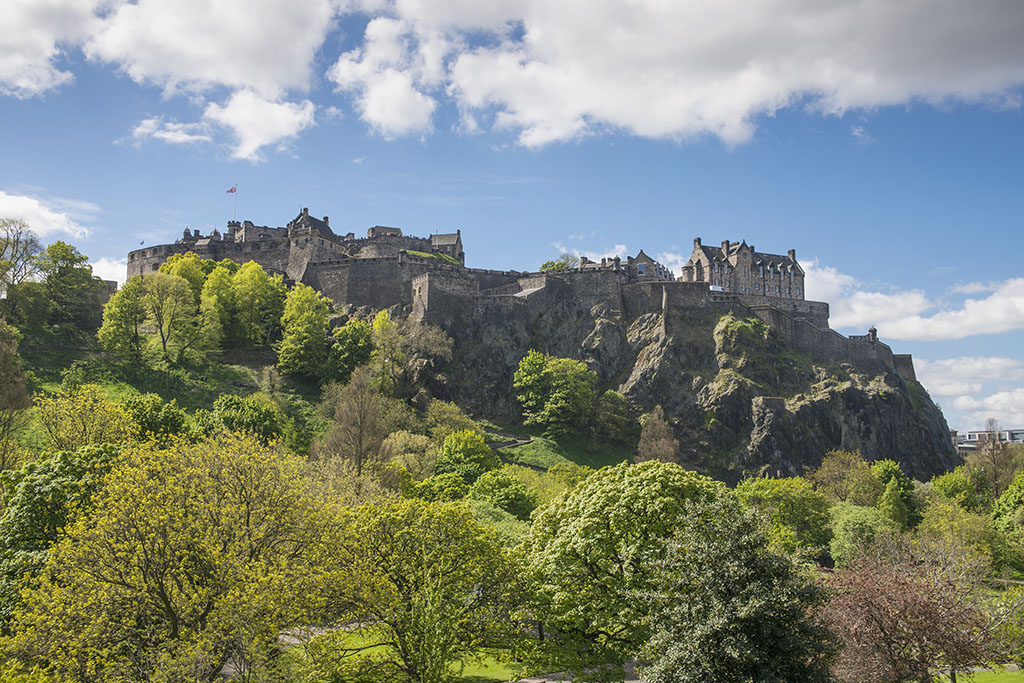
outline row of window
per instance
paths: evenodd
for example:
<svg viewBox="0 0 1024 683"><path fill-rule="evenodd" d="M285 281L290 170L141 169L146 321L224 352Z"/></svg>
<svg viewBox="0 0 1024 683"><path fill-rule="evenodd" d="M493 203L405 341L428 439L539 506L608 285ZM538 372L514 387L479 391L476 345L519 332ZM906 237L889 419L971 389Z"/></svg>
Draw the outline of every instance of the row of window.
<svg viewBox="0 0 1024 683"><path fill-rule="evenodd" d="M720 272L724 275L730 273L729 264L724 264L712 263L711 273L716 273ZM750 275L750 268L747 266L742 266L742 275L744 279L749 279ZM768 268L767 280L774 280L774 271ZM765 278L765 270L764 266L759 266L759 277ZM788 278L791 283L794 279L794 271L790 270L788 273ZM785 273L779 272L779 281L785 280ZM698 275L703 270L698 266Z"/></svg>
<svg viewBox="0 0 1024 683"><path fill-rule="evenodd" d="M774 293L778 295L795 296L800 297L800 288L792 288L787 286L784 290L780 285L774 285ZM730 279L725 279L716 278L712 280L712 285L730 287ZM741 293L749 295L750 291L746 285L741 285ZM761 292L761 284L754 284L754 290L757 294ZM771 293L771 286L765 285L764 290L765 294Z"/></svg>

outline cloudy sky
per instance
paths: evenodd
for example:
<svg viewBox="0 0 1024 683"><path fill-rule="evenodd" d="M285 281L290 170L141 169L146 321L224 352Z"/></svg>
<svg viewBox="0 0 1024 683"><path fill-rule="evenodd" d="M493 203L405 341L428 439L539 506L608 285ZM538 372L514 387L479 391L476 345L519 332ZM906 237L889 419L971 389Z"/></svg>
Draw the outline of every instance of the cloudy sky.
<svg viewBox="0 0 1024 683"><path fill-rule="evenodd" d="M125 253L134 246L171 241L187 226L206 231L231 219L235 207L227 189L237 184L237 217L282 226L305 206L344 233L383 223L420 235L462 228L470 266L531 269L563 250L595 257L644 251L677 268L687 259L695 235L710 243L742 239L769 253L794 248L808 273L807 294L831 303L833 328L855 334L874 324L894 351L914 353L919 376L956 429L980 428L987 417L1024 428L1024 236L1024 5L1017 0L675 0L136 0L4 0L0 16L0 215L25 218L46 240L69 239L93 260L97 274L123 279Z"/></svg>

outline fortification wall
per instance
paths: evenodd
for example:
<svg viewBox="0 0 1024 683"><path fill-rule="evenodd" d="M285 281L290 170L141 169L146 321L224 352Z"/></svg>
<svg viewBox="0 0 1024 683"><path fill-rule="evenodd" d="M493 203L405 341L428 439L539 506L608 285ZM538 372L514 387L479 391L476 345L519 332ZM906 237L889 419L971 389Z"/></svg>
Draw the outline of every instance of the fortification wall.
<svg viewBox="0 0 1024 683"><path fill-rule="evenodd" d="M128 256L128 276L155 272L164 261L174 254L183 254L191 251L205 259L221 260L226 258L242 263L254 261L266 269L283 273L288 271L290 244L288 240L265 240L250 242L235 242L212 241L208 244L202 245L184 243L180 244L161 245L131 251Z"/></svg>
<svg viewBox="0 0 1024 683"><path fill-rule="evenodd" d="M317 263L309 263L303 281L336 302L382 309L398 304L405 305L412 301L411 282L414 277L427 271L430 267L419 263L404 263L395 258L361 258L357 259L342 259Z"/></svg>
<svg viewBox="0 0 1024 683"><path fill-rule="evenodd" d="M916 372L913 364L913 360L911 354L893 354L893 362L898 374L905 379L912 379L916 382Z"/></svg>

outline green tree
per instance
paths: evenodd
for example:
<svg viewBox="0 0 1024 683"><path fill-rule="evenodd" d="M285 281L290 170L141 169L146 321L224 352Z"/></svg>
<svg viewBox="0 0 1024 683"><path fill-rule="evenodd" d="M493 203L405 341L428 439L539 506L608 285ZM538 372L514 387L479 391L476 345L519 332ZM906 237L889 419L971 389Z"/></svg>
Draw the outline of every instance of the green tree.
<svg viewBox="0 0 1024 683"><path fill-rule="evenodd" d="M49 305L50 322L56 324L67 324L79 327L96 327L99 323L99 294L102 289L102 283L94 278L86 256L82 254L73 246L61 241L55 241L39 254L36 263L39 272L42 276Z"/></svg>
<svg viewBox="0 0 1024 683"><path fill-rule="evenodd" d="M182 278L187 281L193 294L196 306L200 304L201 294L207 277L212 268L214 262L208 259L204 260L192 251L184 254L175 254L168 258L159 268L159 272L165 273Z"/></svg>
<svg viewBox="0 0 1024 683"><path fill-rule="evenodd" d="M580 263L579 257L566 253L562 253L557 259L544 262L540 267L540 272L554 272L570 270L578 268Z"/></svg>
<svg viewBox="0 0 1024 683"><path fill-rule="evenodd" d="M145 302L145 289L142 276L136 275L128 279L122 288L114 293L103 309L103 322L98 332L98 339L101 346L106 350L137 366L141 366L142 360L144 336L142 330L148 314Z"/></svg>
<svg viewBox="0 0 1024 683"><path fill-rule="evenodd" d="M200 297L200 307L211 346L230 346L236 343L240 336L236 315L235 297L231 270L223 265L217 265L205 280Z"/></svg>
<svg viewBox="0 0 1024 683"><path fill-rule="evenodd" d="M470 488L462 477L457 472L447 472L428 477L414 486L410 492L410 496L432 502L449 502L461 500L468 495Z"/></svg>
<svg viewBox="0 0 1024 683"><path fill-rule="evenodd" d="M16 291L22 283L30 279L38 271L37 258L42 249L37 237L31 230L26 222L20 219L0 218L0 302L6 305L13 299Z"/></svg>
<svg viewBox="0 0 1024 683"><path fill-rule="evenodd" d="M435 362L450 360L452 341L441 329L425 323L420 323L406 319L399 321L392 320L387 311L382 311L375 317L371 330L373 352L370 363L382 393L386 396L394 398L408 398L414 395L418 382L430 378Z"/></svg>
<svg viewBox="0 0 1024 683"><path fill-rule="evenodd" d="M744 480L736 487L736 495L743 504L766 515L769 522L769 535L775 547L786 552L802 550L821 552L826 548L831 538L829 504L824 495L814 489L806 479L799 477L787 478L757 478Z"/></svg>
<svg viewBox="0 0 1024 683"><path fill-rule="evenodd" d="M514 385L527 424L535 424L544 427L546 432L555 435L579 431L587 424L594 410L595 388L597 381L596 373L588 369L585 363L571 359L554 357L532 350L520 362L514 377Z"/></svg>
<svg viewBox="0 0 1024 683"><path fill-rule="evenodd" d="M86 445L98 443L116 443L133 440L138 432L138 427L125 409L107 397L102 387L94 384L84 384L67 391L36 398L36 408L39 418L56 450L74 450Z"/></svg>
<svg viewBox="0 0 1024 683"><path fill-rule="evenodd" d="M898 494L907 512L908 526L914 526L919 522L921 517L914 491L914 482L904 473L900 464L890 459L883 459L872 463L870 467L871 471L879 480L884 488L895 479Z"/></svg>
<svg viewBox="0 0 1024 683"><path fill-rule="evenodd" d="M878 502L878 509L881 514L893 524L895 528L902 530L907 529L909 524L909 515L907 507L900 494L898 482L895 478L891 478Z"/></svg>
<svg viewBox="0 0 1024 683"><path fill-rule="evenodd" d="M327 338L328 317L331 301L309 286L299 283L287 293L282 321L283 335L278 352L278 367L282 372L317 376L323 374L323 367L328 355Z"/></svg>
<svg viewBox="0 0 1024 683"><path fill-rule="evenodd" d="M260 345L269 343L279 329L284 306L285 287L280 276L269 277L258 263L251 261L241 266L232 277L232 282L237 324L238 342L242 344Z"/></svg>
<svg viewBox="0 0 1024 683"><path fill-rule="evenodd" d="M255 393L246 397L229 394L223 394L216 400L203 428L207 435L212 435L221 430L253 435L263 443L268 444L281 438L288 430L288 417L277 403L270 397L262 393Z"/></svg>
<svg viewBox="0 0 1024 683"><path fill-rule="evenodd" d="M831 511L833 536L829 546L831 555L836 565L842 567L849 566L862 552L864 547L874 541L878 536L895 532L896 528L891 520L876 508L855 505L848 503L841 503L834 506Z"/></svg>
<svg viewBox="0 0 1024 683"><path fill-rule="evenodd" d="M529 520L530 515L537 505L537 495L532 491L516 476L512 467L507 465L498 469L490 470L482 474L471 487L468 496L473 499L485 501L497 508L509 513L522 520Z"/></svg>
<svg viewBox="0 0 1024 683"><path fill-rule="evenodd" d="M308 553L322 544L330 515L324 501L310 494L297 459L258 444L252 437L226 436L218 440L157 450L146 447L126 452L93 502L91 514L76 518L56 545L40 577L26 593L14 619L14 633L7 651L23 662L35 662L54 679L74 681L215 681L229 657L239 669L256 673L280 657L280 630L306 623L310 613L304 596L314 595L318 572Z"/></svg>
<svg viewBox="0 0 1024 683"><path fill-rule="evenodd" d="M362 475L364 467L380 458L382 445L389 432L386 401L374 385L370 369L363 367L353 373L348 384L343 387L335 400L331 424L326 434L314 448L313 453L318 458L338 458L349 462L355 467L357 475Z"/></svg>
<svg viewBox="0 0 1024 683"><path fill-rule="evenodd" d="M636 657L651 634L647 611L637 597L658 591L651 567L665 556L666 543L687 518L686 500L709 501L729 494L721 484L675 465L653 461L634 465L622 464L596 471L569 492L534 513L531 532L519 550L525 554L526 571L536 587L525 616L537 624L541 634L535 650L523 655L550 670L571 670L578 680L621 680L623 663Z"/></svg>
<svg viewBox="0 0 1024 683"><path fill-rule="evenodd" d="M167 442L187 432L187 414L177 404L176 400L165 402L159 395L151 393L129 396L124 402L125 410L137 427L139 435L142 439L154 439L161 442Z"/></svg>
<svg viewBox="0 0 1024 683"><path fill-rule="evenodd" d="M590 428L592 439L598 443L608 443L622 445L631 445L636 441L638 434L638 425L626 397L615 391L607 390L598 397L594 407Z"/></svg>
<svg viewBox="0 0 1024 683"><path fill-rule="evenodd" d="M57 541L63 529L78 516L88 512L93 496L100 490L104 478L116 461L119 449L111 444L89 445L75 451L60 451L46 454L14 471L8 472L4 479L4 512L0 520L0 624L6 630L18 601L23 577L36 575L47 561L51 545Z"/></svg>
<svg viewBox="0 0 1024 683"><path fill-rule="evenodd" d="M19 331L0 318L0 472L15 467L19 464L21 451L17 436L27 423L27 410L31 405L31 398L27 390L26 379L18 353Z"/></svg>
<svg viewBox="0 0 1024 683"><path fill-rule="evenodd" d="M349 658L351 669L362 670L362 680L406 680L418 683L442 683L453 680L460 664L471 660L481 647L506 647L516 636L517 626L507 616L513 600L512 565L507 555L493 542L491 533L477 524L462 505L405 500L361 507L353 516L350 525L352 542L336 546L333 563L349 581L333 581L323 590L334 621L340 624L363 624L358 639L350 639L341 631L332 641L334 655L364 653L359 659Z"/></svg>
<svg viewBox="0 0 1024 683"><path fill-rule="evenodd" d="M707 681L739 681L785 683L792 681L827 681L831 649L829 632L809 616L810 611L824 604L825 592L790 559L768 551L768 541L754 516L726 497L688 504L680 528L669 543L665 557L653 566L652 591L644 595L650 615L646 618L653 634L641 651L641 679L647 683L701 683Z"/></svg>
<svg viewBox="0 0 1024 683"><path fill-rule="evenodd" d="M662 406L656 405L653 411L641 417L641 430L637 449L636 462L655 460L663 462L678 462L679 443L670 424L666 421Z"/></svg>
<svg viewBox="0 0 1024 683"><path fill-rule="evenodd" d="M449 435L457 431L471 431L479 433L484 432L479 424L454 403L434 399L428 404L425 417L426 425L431 439L437 444L442 444Z"/></svg>
<svg viewBox="0 0 1024 683"><path fill-rule="evenodd" d="M368 364L373 354L372 331L371 326L366 322L356 319L351 319L346 324L336 328L332 334L325 375L326 380L347 383L351 375L356 368Z"/></svg>
<svg viewBox="0 0 1024 683"><path fill-rule="evenodd" d="M953 501L965 509L971 511L978 511L984 506L984 502L978 492L965 466L961 465L952 471L933 477L930 483L934 494L942 498Z"/></svg>
<svg viewBox="0 0 1024 683"><path fill-rule="evenodd" d="M808 475L808 479L832 502L848 502L855 505L874 506L884 489L884 485L872 472L869 465L864 461L859 452L838 450L827 453L819 467Z"/></svg>
<svg viewBox="0 0 1024 683"><path fill-rule="evenodd" d="M143 278L143 303L147 312L147 322L155 331L164 357L169 358L172 350L178 358L187 349L201 347L204 340L201 322L189 283L183 278L165 273L157 272Z"/></svg>
<svg viewBox="0 0 1024 683"><path fill-rule="evenodd" d="M446 437L438 454L434 470L436 474L454 473L460 476L468 485L472 485L482 475L501 466L500 458L479 433L468 430L461 430L450 434Z"/></svg>

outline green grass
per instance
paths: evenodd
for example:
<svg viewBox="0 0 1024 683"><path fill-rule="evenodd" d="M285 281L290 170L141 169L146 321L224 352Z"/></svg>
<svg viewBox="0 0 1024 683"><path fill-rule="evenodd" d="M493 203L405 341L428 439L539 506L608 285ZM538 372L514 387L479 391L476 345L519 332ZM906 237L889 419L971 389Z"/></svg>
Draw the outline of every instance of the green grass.
<svg viewBox="0 0 1024 683"><path fill-rule="evenodd" d="M557 438L544 437L538 429L524 428L510 430L515 434L527 433L534 438L531 443L511 448L501 449L503 454L520 464L547 468L562 462L570 462L595 468L595 469L632 459L632 450L622 446L607 444L588 444L585 439L573 436Z"/></svg>
<svg viewBox="0 0 1024 683"><path fill-rule="evenodd" d="M405 250L407 254L417 257L434 259L452 265L461 266L462 264L452 256L438 252L430 252L432 253L409 250Z"/></svg>
<svg viewBox="0 0 1024 683"><path fill-rule="evenodd" d="M1024 673L1017 671L1005 671L998 670L979 672L969 676L958 672L957 679L958 683L962 681L973 683L1019 683L1024 682ZM944 683L948 683L949 679L948 676L940 676L935 680Z"/></svg>

